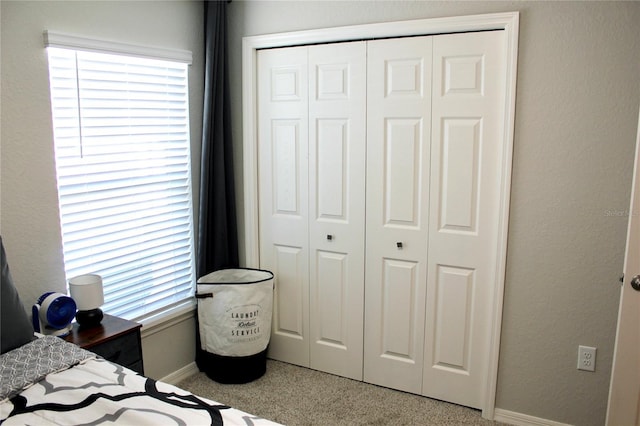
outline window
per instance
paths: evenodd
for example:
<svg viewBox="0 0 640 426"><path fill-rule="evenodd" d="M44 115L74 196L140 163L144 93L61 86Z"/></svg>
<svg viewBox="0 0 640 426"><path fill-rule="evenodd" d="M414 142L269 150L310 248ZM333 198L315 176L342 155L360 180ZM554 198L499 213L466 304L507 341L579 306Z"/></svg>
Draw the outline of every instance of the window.
<svg viewBox="0 0 640 426"><path fill-rule="evenodd" d="M188 97L188 63L182 60L155 59L126 49L126 54L106 53L88 41L68 43L69 38L45 32L45 43L48 51L57 179L66 279L85 273L97 273L103 277L105 300L104 312L130 319L141 319L191 299L195 283L194 264Z"/></svg>

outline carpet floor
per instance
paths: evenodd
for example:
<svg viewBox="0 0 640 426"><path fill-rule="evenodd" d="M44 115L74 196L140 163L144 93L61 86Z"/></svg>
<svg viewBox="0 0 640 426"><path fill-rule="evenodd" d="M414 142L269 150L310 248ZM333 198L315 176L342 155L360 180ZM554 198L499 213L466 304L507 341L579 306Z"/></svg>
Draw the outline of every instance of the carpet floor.
<svg viewBox="0 0 640 426"><path fill-rule="evenodd" d="M220 384L211 380L202 372L180 382L178 386L195 394L267 419L290 426L303 425L326 425L330 426L351 425L499 425L500 423L482 419L480 411L461 406L361 382L277 361L267 360L267 374L253 382L239 385Z"/></svg>

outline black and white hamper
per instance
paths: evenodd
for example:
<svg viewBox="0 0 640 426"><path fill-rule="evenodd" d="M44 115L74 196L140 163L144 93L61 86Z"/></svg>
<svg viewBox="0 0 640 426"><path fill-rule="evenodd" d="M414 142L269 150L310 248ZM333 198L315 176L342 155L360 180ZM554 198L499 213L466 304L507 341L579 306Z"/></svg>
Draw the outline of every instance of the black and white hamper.
<svg viewBox="0 0 640 426"><path fill-rule="evenodd" d="M247 383L260 377L266 372L266 353L270 338L273 301L274 277L272 272L265 270L242 268L217 270L198 279L196 292L199 329L199 337L201 349L199 367L212 379L220 383Z"/></svg>

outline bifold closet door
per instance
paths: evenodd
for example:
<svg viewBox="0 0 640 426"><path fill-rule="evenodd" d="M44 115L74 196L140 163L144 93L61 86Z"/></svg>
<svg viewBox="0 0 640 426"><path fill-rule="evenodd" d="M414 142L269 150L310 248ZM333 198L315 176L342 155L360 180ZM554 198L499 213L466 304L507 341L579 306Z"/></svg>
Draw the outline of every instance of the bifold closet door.
<svg viewBox="0 0 640 426"><path fill-rule="evenodd" d="M260 265L275 272L274 318L269 357L356 379L362 379L364 256L366 68L365 42L335 44L265 50L258 53L259 135Z"/></svg>
<svg viewBox="0 0 640 426"><path fill-rule="evenodd" d="M366 76L366 42L335 44L310 46L308 50L309 64L309 200L310 331L311 335L310 367L319 370L362 381L364 285L365 204Z"/></svg>
<svg viewBox="0 0 640 426"><path fill-rule="evenodd" d="M426 287L427 283L427 251L429 212L429 193L431 117L432 36L368 41L367 166L366 265L364 381L414 393L421 393L422 385Z"/></svg>
<svg viewBox="0 0 640 426"><path fill-rule="evenodd" d="M365 295L365 349L364 380L374 383L481 409L486 389L491 320L489 307L493 300L497 254L503 144L505 139L502 133L505 101L504 31L491 31L370 42L368 52L368 121L366 290Z"/></svg>
<svg viewBox="0 0 640 426"><path fill-rule="evenodd" d="M491 305L494 301L498 250L500 201L505 137L503 133L506 83L504 31L436 35L433 42L433 86L431 172L427 307L423 395L482 409L485 394L491 339Z"/></svg>
<svg viewBox="0 0 640 426"><path fill-rule="evenodd" d="M485 399L491 335L491 306L496 296L501 188L504 183L504 110L506 106L505 37L503 30L263 50L258 53L258 85L260 266L275 272L274 318L269 357L368 382L482 409Z"/></svg>
<svg viewBox="0 0 640 426"><path fill-rule="evenodd" d="M309 195L308 154L308 75L306 46L293 48L265 50L258 53L258 84L259 178L258 182L260 211L259 215L260 267L274 272L275 278L272 330L269 352L270 357L287 362L308 366L309 354L309 222L308 201Z"/></svg>

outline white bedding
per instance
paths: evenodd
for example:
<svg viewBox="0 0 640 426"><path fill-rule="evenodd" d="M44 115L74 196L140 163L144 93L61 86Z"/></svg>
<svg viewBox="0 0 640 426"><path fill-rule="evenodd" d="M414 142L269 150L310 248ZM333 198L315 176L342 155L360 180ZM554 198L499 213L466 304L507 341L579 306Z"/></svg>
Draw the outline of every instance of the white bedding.
<svg viewBox="0 0 640 426"><path fill-rule="evenodd" d="M276 425L269 421L194 395L177 387L141 376L131 370L97 357L57 338L47 337L45 341L39 339L13 351L0 356L0 375L2 382L2 392L0 406L0 425L89 425L104 424L147 425ZM32 365L35 359L50 366ZM25 375L34 376L33 371L37 377L26 380L20 378ZM62 360L70 354L68 361ZM36 344L35 349L28 347Z"/></svg>

